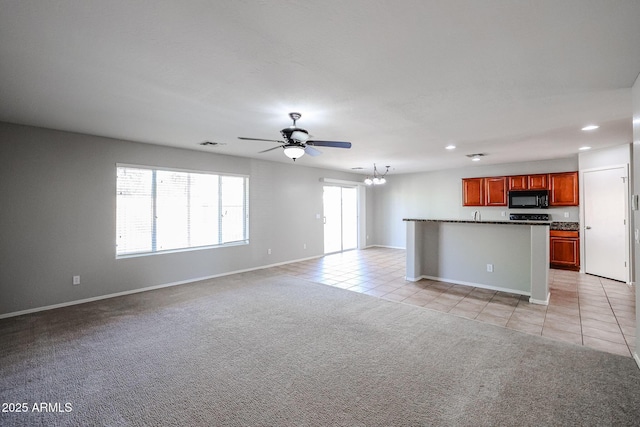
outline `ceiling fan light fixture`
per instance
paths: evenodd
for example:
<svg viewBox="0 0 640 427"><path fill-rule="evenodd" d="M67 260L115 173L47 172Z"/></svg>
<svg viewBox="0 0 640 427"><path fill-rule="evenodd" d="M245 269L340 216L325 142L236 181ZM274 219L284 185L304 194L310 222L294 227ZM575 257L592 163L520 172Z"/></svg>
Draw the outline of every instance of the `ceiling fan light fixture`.
<svg viewBox="0 0 640 427"><path fill-rule="evenodd" d="M301 157L305 154L305 151L303 147L298 145L288 145L284 147L284 154L288 157L295 161L297 159Z"/></svg>

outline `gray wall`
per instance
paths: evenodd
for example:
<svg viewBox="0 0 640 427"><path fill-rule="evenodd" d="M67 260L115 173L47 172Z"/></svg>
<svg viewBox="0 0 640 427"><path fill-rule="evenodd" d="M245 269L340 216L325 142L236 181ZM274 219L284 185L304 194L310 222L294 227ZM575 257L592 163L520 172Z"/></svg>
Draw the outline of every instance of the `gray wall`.
<svg viewBox="0 0 640 427"><path fill-rule="evenodd" d="M300 164L286 164L129 142L99 137L0 123L0 196L0 315L153 286L185 281L315 256L323 255L323 223L315 215L322 212L322 177L345 180L360 181L359 175L306 167ZM250 244L115 260L115 164L124 163L250 175ZM81 285L72 286L72 275L81 275Z"/></svg>
<svg viewBox="0 0 640 427"><path fill-rule="evenodd" d="M578 171L578 156L574 157L547 161L530 162L498 165L480 166L442 171L388 176L388 183L384 186L376 187L371 191L374 201L373 205L375 244L379 245L404 248L406 244L406 231L402 218L457 219L471 219L472 211L479 210L482 220L507 220L510 212L540 212L536 210L510 210L506 207L462 207L462 178L574 171ZM542 211L550 214L553 221L579 221L579 207L566 207L564 208L551 208ZM565 213L569 214L568 218L563 217ZM502 216L503 211L506 216Z"/></svg>

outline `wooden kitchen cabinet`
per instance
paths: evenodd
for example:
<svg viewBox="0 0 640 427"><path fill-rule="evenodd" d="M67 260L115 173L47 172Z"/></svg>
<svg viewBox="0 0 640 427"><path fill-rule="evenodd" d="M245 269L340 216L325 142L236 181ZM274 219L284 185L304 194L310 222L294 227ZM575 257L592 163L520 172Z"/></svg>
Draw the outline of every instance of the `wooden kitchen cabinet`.
<svg viewBox="0 0 640 427"><path fill-rule="evenodd" d="M550 230L550 267L555 268L574 270L578 271L580 267L579 238L579 231L566 231Z"/></svg>
<svg viewBox="0 0 640 427"><path fill-rule="evenodd" d="M507 177L491 177L489 178L485 178L485 206L507 206Z"/></svg>
<svg viewBox="0 0 640 427"><path fill-rule="evenodd" d="M508 206L508 201L507 195L509 191L532 190L549 190L549 206L579 206L579 198L578 171L558 173L491 177L467 178L462 179L463 188L463 206Z"/></svg>
<svg viewBox="0 0 640 427"><path fill-rule="evenodd" d="M528 189L533 190L545 190L549 188L548 179L549 181L549 174L538 174L534 175L527 175L528 181Z"/></svg>
<svg viewBox="0 0 640 427"><path fill-rule="evenodd" d="M527 190L528 188L528 176L526 175L519 175L517 176L511 176L507 177L508 179L508 187L510 191L513 190Z"/></svg>
<svg viewBox="0 0 640 427"><path fill-rule="evenodd" d="M484 178L467 178L462 180L463 190L463 206L484 206Z"/></svg>
<svg viewBox="0 0 640 427"><path fill-rule="evenodd" d="M486 178L467 178L462 180L463 186L463 206L507 206L507 177L488 177Z"/></svg>
<svg viewBox="0 0 640 427"><path fill-rule="evenodd" d="M549 174L549 183L550 195L549 206L579 206L578 172L567 172L563 173L553 173Z"/></svg>
<svg viewBox="0 0 640 427"><path fill-rule="evenodd" d="M544 190L548 189L548 174L536 174L534 175L526 175L508 176L509 190Z"/></svg>

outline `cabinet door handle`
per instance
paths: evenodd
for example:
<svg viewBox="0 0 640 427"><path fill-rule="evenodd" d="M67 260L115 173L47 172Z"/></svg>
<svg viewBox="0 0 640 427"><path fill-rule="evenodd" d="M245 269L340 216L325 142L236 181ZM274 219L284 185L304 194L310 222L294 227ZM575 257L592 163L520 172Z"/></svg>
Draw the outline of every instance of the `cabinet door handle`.
<svg viewBox="0 0 640 427"><path fill-rule="evenodd" d="M589 230L590 228L591 230L591 226L585 226L585 229Z"/></svg>

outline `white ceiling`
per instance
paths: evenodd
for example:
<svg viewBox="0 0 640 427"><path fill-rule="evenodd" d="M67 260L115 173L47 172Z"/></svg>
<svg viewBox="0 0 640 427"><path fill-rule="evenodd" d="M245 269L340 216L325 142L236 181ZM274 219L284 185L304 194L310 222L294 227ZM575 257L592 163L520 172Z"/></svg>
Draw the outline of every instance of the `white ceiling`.
<svg viewBox="0 0 640 427"><path fill-rule="evenodd" d="M466 166L471 164L465 154L486 153L482 165L575 156L580 146L604 147L632 142L631 88L640 70L640 1L634 0L484 0L418 0L228 1L86 0L0 0L0 120L196 150L290 162L280 150L259 154L273 143L237 140L237 136L280 139L279 130L291 124L287 114L293 110L303 113L298 124L318 139L352 141L352 149L321 148L322 156L300 158L298 164L342 170L390 164L395 174ZM587 133L579 128L594 122L601 128ZM205 148L198 144L207 140L227 144ZM459 147L451 152L443 148L452 143Z"/></svg>

